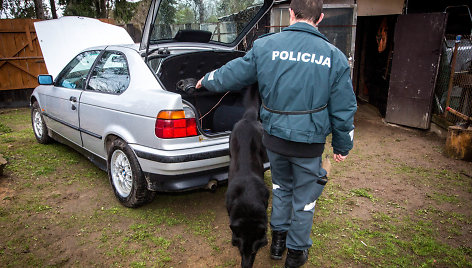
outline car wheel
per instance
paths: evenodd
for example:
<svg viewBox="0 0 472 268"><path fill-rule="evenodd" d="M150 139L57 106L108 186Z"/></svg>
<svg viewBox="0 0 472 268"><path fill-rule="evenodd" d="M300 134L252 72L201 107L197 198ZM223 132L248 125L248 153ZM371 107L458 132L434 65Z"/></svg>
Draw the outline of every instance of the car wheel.
<svg viewBox="0 0 472 268"><path fill-rule="evenodd" d="M32 126L35 137L38 142L42 144L46 144L50 142L52 140L51 139L48 135L48 130L43 118L40 109L38 102L34 102L31 109L31 118Z"/></svg>
<svg viewBox="0 0 472 268"><path fill-rule="evenodd" d="M147 189L146 181L137 159L130 147L122 139L117 139L112 142L111 147L108 153L108 157L107 166L109 179L115 194L120 203L127 207L137 207L151 201L155 197L155 192Z"/></svg>

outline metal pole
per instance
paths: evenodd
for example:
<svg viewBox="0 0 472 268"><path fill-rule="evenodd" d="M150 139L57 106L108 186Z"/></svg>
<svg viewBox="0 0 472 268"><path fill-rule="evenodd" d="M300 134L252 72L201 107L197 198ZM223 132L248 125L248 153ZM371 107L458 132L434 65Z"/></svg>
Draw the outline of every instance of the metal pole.
<svg viewBox="0 0 472 268"><path fill-rule="evenodd" d="M457 35L456 38L453 55L452 58L451 68L449 82L448 87L448 91L446 103L446 107L449 107L450 103L450 97L452 89L455 72L456 59L457 57L458 47L461 39L461 35ZM446 117L448 110L446 109L443 116Z"/></svg>

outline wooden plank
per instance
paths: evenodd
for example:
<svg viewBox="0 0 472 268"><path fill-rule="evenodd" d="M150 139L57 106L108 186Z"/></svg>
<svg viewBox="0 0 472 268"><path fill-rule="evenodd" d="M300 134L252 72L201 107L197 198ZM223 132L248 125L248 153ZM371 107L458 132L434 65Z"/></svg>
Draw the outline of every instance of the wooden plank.
<svg viewBox="0 0 472 268"><path fill-rule="evenodd" d="M23 88L28 88L31 83L33 78L36 78L36 74L32 73L31 66L31 64L29 64L28 60L21 60L17 61L14 61L22 68L21 70L26 73L22 73L19 71L22 78L23 86ZM23 33L17 35L17 38L20 40L21 44L25 43L28 45L17 55L20 56L28 56L32 54L32 43L30 43L28 39L29 27L29 21L20 21L19 24L25 28L23 29L25 29Z"/></svg>
<svg viewBox="0 0 472 268"><path fill-rule="evenodd" d="M22 44L18 50L12 55L9 56L12 57L13 57L19 54L28 44ZM8 39L6 40L9 40L9 41L7 45L11 46L12 47L16 47L16 45L12 45L11 42L11 40ZM2 62L1 64L0 62L0 67L4 64L7 62ZM37 37L37 36L34 36L33 40L38 38Z"/></svg>
<svg viewBox="0 0 472 268"><path fill-rule="evenodd" d="M24 33L25 31L25 29L18 29L4 30L0 29L0 33ZM35 30L30 30L31 33L35 33Z"/></svg>
<svg viewBox="0 0 472 268"><path fill-rule="evenodd" d="M24 34L18 34L14 36L14 41L15 47L23 47L23 49L17 54L20 55L25 49L26 51L27 42L24 41L25 37ZM26 88L24 76L21 71L15 70L13 78L15 79L14 82L16 84L21 88ZM17 66L16 67L14 63L9 62L9 64L21 70L21 66ZM19 21L14 21L13 23L19 24ZM25 44L24 46L22 45Z"/></svg>
<svg viewBox="0 0 472 268"><path fill-rule="evenodd" d="M26 24L30 25L30 32L35 32L35 30L33 26L32 26L34 22L39 21L41 21L37 19L4 19L0 20L0 33L4 32L11 33L25 33L24 24Z"/></svg>
<svg viewBox="0 0 472 268"><path fill-rule="evenodd" d="M25 57L6 57L4 58L0 57L0 61L19 60L23 60L34 59L43 59L43 57L41 56L27 56Z"/></svg>
<svg viewBox="0 0 472 268"><path fill-rule="evenodd" d="M33 51L33 47L32 40L29 28L29 25L25 25L25 32L28 43L28 44L30 51Z"/></svg>
<svg viewBox="0 0 472 268"><path fill-rule="evenodd" d="M0 89L10 89L13 87L12 78L11 80L12 74L13 72L17 72L9 65L5 65L0 71L1 76L0 77Z"/></svg>
<svg viewBox="0 0 472 268"><path fill-rule="evenodd" d="M6 84L8 75L7 72L6 67L5 67L1 69L0 70L0 89L4 89L8 88Z"/></svg>
<svg viewBox="0 0 472 268"><path fill-rule="evenodd" d="M1 36L0 40L2 44L2 45L0 48L0 53L5 54L5 55L10 54L9 51L10 53L9 49L13 49L9 46L8 42L11 38L14 35L10 34L1 34ZM7 20L8 21L2 23L6 26L4 27L6 27L11 25L11 21ZM2 21L1 19L0 22Z"/></svg>
<svg viewBox="0 0 472 268"><path fill-rule="evenodd" d="M5 83L7 86L7 88L11 88L18 82L14 83L17 79L21 79L15 74L17 74L17 70L11 66L10 65L6 68L5 68L7 75ZM13 51L17 48L15 42L15 34L9 34L5 40L8 55L12 55L12 51ZM10 27L12 27L16 25L13 20L12 20L9 21ZM4 64L2 63L4 62L0 63L0 67Z"/></svg>

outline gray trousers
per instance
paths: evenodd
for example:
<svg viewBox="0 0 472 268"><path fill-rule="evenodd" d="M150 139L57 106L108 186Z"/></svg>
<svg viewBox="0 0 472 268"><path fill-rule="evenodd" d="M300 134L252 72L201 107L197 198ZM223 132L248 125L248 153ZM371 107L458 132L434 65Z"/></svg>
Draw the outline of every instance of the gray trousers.
<svg viewBox="0 0 472 268"><path fill-rule="evenodd" d="M267 150L268 155L271 166L271 172L273 187L272 211L270 224L273 231L288 231L286 243L288 249L302 250L310 248L312 244L310 237L311 230L316 201L322 192L326 183L326 172L321 166L322 161L321 157L309 158L287 157Z"/></svg>

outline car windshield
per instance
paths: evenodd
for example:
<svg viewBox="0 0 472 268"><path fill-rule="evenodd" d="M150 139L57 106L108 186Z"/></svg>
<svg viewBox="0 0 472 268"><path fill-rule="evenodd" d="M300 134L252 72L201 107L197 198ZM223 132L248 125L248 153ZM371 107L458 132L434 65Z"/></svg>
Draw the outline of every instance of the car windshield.
<svg viewBox="0 0 472 268"><path fill-rule="evenodd" d="M206 31L208 36L211 34L210 40L223 43L229 44L236 40L238 36L261 8L264 0L162 0L159 9L159 13L154 22L154 28L151 37L151 44L163 40L170 40L174 39L179 31L187 30L195 30Z"/></svg>

